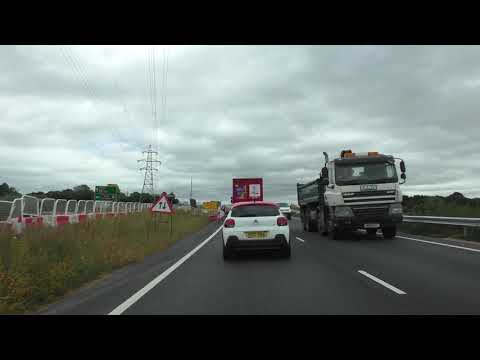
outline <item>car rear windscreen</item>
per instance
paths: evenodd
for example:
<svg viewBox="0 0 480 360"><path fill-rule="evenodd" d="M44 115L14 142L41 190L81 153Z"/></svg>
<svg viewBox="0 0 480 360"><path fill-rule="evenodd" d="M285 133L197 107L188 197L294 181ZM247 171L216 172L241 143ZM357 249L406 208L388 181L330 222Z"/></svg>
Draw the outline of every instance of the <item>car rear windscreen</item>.
<svg viewBox="0 0 480 360"><path fill-rule="evenodd" d="M233 208L231 214L232 217L259 217L276 216L280 215L278 207L270 205L244 205L237 207Z"/></svg>

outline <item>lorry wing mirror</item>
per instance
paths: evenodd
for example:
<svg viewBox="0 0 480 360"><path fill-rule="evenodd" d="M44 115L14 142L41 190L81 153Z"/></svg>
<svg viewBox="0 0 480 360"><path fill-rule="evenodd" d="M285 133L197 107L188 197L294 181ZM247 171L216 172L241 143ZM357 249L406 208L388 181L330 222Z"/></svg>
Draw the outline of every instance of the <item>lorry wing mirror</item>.
<svg viewBox="0 0 480 360"><path fill-rule="evenodd" d="M402 179L405 180L406 180L406 176L405 173L402 173L401 176Z"/></svg>
<svg viewBox="0 0 480 360"><path fill-rule="evenodd" d="M402 173L405 173L406 170L404 161L402 160L400 163L400 168Z"/></svg>
<svg viewBox="0 0 480 360"><path fill-rule="evenodd" d="M321 177L324 178L328 178L328 168L324 167L323 166L321 173Z"/></svg>

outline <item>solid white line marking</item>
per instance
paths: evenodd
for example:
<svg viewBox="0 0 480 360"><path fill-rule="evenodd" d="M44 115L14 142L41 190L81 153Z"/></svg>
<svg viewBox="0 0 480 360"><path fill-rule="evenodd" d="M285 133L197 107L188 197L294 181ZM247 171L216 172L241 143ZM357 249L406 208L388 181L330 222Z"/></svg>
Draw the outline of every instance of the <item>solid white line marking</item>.
<svg viewBox="0 0 480 360"><path fill-rule="evenodd" d="M306 241L298 237L296 237L296 239L302 242L304 242Z"/></svg>
<svg viewBox="0 0 480 360"><path fill-rule="evenodd" d="M443 246L455 248L472 251L473 252L480 252L480 249L474 249L460 246L447 244L430 241L423 240L412 238L401 236L396 236L396 237L409 240L416 241L420 242L433 244Z"/></svg>
<svg viewBox="0 0 480 360"><path fill-rule="evenodd" d="M376 277L372 275L367 272L362 270L358 270L358 272L365 276L382 285L400 295L402 295L406 294L405 292L395 287Z"/></svg>
<svg viewBox="0 0 480 360"><path fill-rule="evenodd" d="M144 287L129 298L113 310L107 315L120 315L136 302L159 283L163 280L181 265L214 237L223 227L220 227L211 235L205 240L184 256L161 274L158 276Z"/></svg>

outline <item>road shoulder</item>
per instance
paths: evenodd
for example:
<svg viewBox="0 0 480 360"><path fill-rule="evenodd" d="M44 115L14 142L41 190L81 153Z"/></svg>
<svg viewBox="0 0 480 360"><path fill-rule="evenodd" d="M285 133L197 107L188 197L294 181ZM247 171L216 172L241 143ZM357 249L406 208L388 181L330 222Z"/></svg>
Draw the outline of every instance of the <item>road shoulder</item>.
<svg viewBox="0 0 480 360"><path fill-rule="evenodd" d="M104 275L97 279L65 295L62 299L48 305L37 311L31 314L44 315L77 314L106 314L127 298L134 292L142 287L206 238L218 228L218 223L211 223L196 233L189 235L173 244L168 248L148 256L140 263L131 264Z"/></svg>

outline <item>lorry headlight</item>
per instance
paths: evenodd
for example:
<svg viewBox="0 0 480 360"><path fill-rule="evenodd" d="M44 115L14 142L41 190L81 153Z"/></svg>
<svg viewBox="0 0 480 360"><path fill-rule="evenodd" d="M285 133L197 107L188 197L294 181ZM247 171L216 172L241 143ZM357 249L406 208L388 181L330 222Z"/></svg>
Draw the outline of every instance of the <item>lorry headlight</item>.
<svg viewBox="0 0 480 360"><path fill-rule="evenodd" d="M337 206L335 209L335 216L338 217L352 217L353 215L353 213L350 207L346 206Z"/></svg>
<svg viewBox="0 0 480 360"><path fill-rule="evenodd" d="M395 203L390 205L390 214L401 214L403 213L402 204L400 203Z"/></svg>

